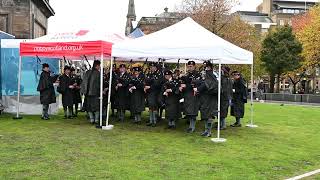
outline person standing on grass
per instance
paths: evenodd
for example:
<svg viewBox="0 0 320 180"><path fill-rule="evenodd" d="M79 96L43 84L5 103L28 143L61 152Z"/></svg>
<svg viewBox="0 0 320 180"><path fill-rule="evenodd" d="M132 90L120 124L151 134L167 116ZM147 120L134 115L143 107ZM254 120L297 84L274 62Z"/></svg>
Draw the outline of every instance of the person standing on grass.
<svg viewBox="0 0 320 180"><path fill-rule="evenodd" d="M149 109L149 124L148 122L147 126L156 126L157 118L158 118L159 104L158 102L162 84L163 84L163 77L162 73L158 70L157 65L158 64L153 62L151 63L150 64L150 72L146 75L145 82L144 90L146 94L146 98Z"/></svg>
<svg viewBox="0 0 320 180"><path fill-rule="evenodd" d="M128 108L129 105L128 100L130 96L129 95L128 87L129 85L130 76L128 72L127 71L126 66L125 64L121 64L119 67L119 73L117 74L116 87L115 86L116 92L116 98L118 106L118 119L120 122L124 122L125 118L125 112Z"/></svg>
<svg viewBox="0 0 320 180"><path fill-rule="evenodd" d="M77 117L79 109L79 104L82 103L81 95L80 90L80 88L82 81L81 77L75 73L75 68L72 67L71 70L71 75L72 81L74 85L73 94L73 103L75 107L73 116L76 117Z"/></svg>
<svg viewBox="0 0 320 180"><path fill-rule="evenodd" d="M233 95L231 109L231 115L235 117L236 118L236 122L235 123L230 126L232 127L241 127L241 118L245 117L244 116L245 110L245 103L247 103L247 89L245 80L243 79L241 75L238 71L235 71L231 74L233 74L233 80L234 78L233 87Z"/></svg>
<svg viewBox="0 0 320 180"><path fill-rule="evenodd" d="M176 121L180 118L181 114L179 104L180 97L179 94L179 80L177 79L173 79L171 70L168 70L164 72L166 82L163 85L161 89L162 99L165 109L165 115L166 119L168 122L168 129L175 129L176 127Z"/></svg>
<svg viewBox="0 0 320 180"><path fill-rule="evenodd" d="M202 79L200 74L196 69L196 65L194 61L190 61L187 63L188 73L184 76L186 77L182 77L183 81L180 85L179 90L183 95L184 99L184 115L185 113L187 119L190 123L189 127L187 130L188 133L192 133L195 131L196 119L197 115L198 117L199 105L199 99L198 95L196 95L193 88L194 88L192 83L194 80L198 80Z"/></svg>
<svg viewBox="0 0 320 180"><path fill-rule="evenodd" d="M196 80L193 91L195 92L195 94L199 96L200 106L201 120L205 122L205 131L200 135L206 137L211 137L211 133L213 124L213 119L217 116L218 102L218 81L216 76L213 72L213 65L210 61L206 61L204 62L204 66L205 70L202 73L202 77L200 80Z"/></svg>
<svg viewBox="0 0 320 180"><path fill-rule="evenodd" d="M42 66L42 70L43 72L41 73L39 83L36 90L40 92L40 101L43 107L42 115L42 119L45 120L49 120L49 114L48 112L50 103L51 104L56 103L56 97L53 82L51 77L50 76L50 72L49 65L45 63Z"/></svg>
<svg viewBox="0 0 320 180"><path fill-rule="evenodd" d="M220 128L221 130L225 130L226 128L226 119L228 115L229 109L229 107L231 104L233 94L232 90L233 88L232 81L229 76L230 68L226 66L224 66L222 67L221 86L221 94L220 117L220 123L221 121Z"/></svg>
<svg viewBox="0 0 320 180"><path fill-rule="evenodd" d="M69 66L65 66L64 69L64 74L58 78L60 83L59 82L58 92L61 93L62 97L62 103L64 111L64 118L67 119L72 119L73 113L73 104L74 104L73 100L74 90L76 85L77 84L73 82L71 75L71 67Z"/></svg>
<svg viewBox="0 0 320 180"><path fill-rule="evenodd" d="M95 60L93 64L93 68L85 73L82 84L81 89L85 96L85 100L84 105L87 112L89 116L90 122L93 124L98 123L100 118L100 65L100 61Z"/></svg>
<svg viewBox="0 0 320 180"><path fill-rule="evenodd" d="M144 76L142 72L142 68L139 66L135 67L133 67L133 73L130 80L129 84L130 100L130 106L131 112L134 116L134 123L137 124L141 124L141 115L142 113L145 109L145 103L144 84Z"/></svg>

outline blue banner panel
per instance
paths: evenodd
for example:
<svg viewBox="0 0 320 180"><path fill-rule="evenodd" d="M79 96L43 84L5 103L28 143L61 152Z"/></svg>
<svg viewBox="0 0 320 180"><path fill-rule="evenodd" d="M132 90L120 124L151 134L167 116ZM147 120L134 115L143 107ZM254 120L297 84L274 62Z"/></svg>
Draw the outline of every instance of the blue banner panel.
<svg viewBox="0 0 320 180"><path fill-rule="evenodd" d="M22 40L1 40L1 72L0 76L2 84L1 83L2 91L2 96L13 96L17 95L19 59L19 44ZM42 58L38 59L37 57L22 57L22 62L21 85L21 96L38 96L39 94L36 89L38 84L40 75L42 71L42 63L48 63L53 74L59 74L59 59L53 58Z"/></svg>

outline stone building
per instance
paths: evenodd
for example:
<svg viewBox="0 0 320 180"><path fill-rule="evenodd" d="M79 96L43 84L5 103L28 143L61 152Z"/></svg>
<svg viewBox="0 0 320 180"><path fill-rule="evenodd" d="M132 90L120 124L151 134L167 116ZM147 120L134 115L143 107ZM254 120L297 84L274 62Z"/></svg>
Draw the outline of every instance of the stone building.
<svg viewBox="0 0 320 180"><path fill-rule="evenodd" d="M165 8L163 13L160 14L153 17L142 17L138 23L136 28L140 28L144 34L149 34L160 30L177 23L187 17L187 14L176 12L169 12L169 8Z"/></svg>
<svg viewBox="0 0 320 180"><path fill-rule="evenodd" d="M48 28L48 18L55 15L53 8L49 5L49 0L0 0L0 30L14 35L18 39L31 39L39 37L47 34Z"/></svg>
<svg viewBox="0 0 320 180"><path fill-rule="evenodd" d="M257 8L257 12L268 14L274 22L281 26L288 24L291 25L291 18L298 14L303 13L309 9L311 7L317 4L319 0L263 0L263 1Z"/></svg>

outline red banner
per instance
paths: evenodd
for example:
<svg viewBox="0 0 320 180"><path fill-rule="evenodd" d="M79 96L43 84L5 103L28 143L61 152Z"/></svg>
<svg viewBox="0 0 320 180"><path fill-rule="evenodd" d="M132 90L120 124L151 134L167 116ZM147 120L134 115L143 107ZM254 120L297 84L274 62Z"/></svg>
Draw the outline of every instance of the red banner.
<svg viewBox="0 0 320 180"><path fill-rule="evenodd" d="M23 56L32 56L53 57L79 57L85 55L101 55L102 53L106 56L111 56L112 48L112 43L103 41L85 41L83 42L51 42L47 43L39 42L41 43L31 42L25 42L20 44L20 55Z"/></svg>

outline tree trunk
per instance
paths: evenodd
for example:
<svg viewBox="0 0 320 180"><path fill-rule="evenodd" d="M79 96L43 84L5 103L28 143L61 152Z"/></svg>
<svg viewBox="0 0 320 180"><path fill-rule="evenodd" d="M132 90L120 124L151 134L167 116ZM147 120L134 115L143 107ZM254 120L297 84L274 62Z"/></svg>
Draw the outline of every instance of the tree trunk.
<svg viewBox="0 0 320 180"><path fill-rule="evenodd" d="M280 75L277 75L277 84L276 93L279 93L280 91Z"/></svg>
<svg viewBox="0 0 320 180"><path fill-rule="evenodd" d="M294 83L293 84L293 94L296 94L296 85L298 84Z"/></svg>
<svg viewBox="0 0 320 180"><path fill-rule="evenodd" d="M274 93L275 79L275 75L271 74L270 77L270 93Z"/></svg>

